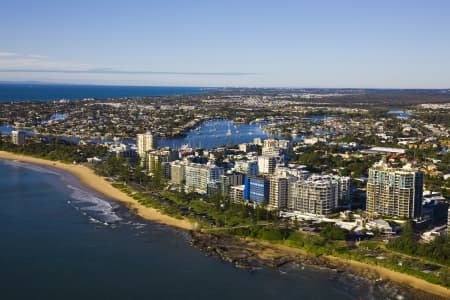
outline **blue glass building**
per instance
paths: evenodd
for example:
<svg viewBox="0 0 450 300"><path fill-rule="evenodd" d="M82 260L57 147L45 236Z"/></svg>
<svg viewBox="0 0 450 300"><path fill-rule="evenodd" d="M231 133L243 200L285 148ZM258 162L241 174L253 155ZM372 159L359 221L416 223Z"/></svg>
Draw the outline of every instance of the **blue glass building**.
<svg viewBox="0 0 450 300"><path fill-rule="evenodd" d="M267 179L260 177L247 177L244 182L244 199L250 201L254 202L259 204L263 202L267 202L269 197L269 182Z"/></svg>

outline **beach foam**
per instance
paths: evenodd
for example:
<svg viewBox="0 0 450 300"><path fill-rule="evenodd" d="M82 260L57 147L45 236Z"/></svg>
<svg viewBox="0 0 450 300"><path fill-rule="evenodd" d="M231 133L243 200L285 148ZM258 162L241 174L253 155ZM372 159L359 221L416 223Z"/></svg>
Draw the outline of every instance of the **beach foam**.
<svg viewBox="0 0 450 300"><path fill-rule="evenodd" d="M88 215L89 217L94 219L103 223L114 223L123 220L114 212L114 208L111 203L106 200L100 198L87 191L81 189L71 185L67 186L74 192L70 195L73 200L70 204L76 207L80 210Z"/></svg>

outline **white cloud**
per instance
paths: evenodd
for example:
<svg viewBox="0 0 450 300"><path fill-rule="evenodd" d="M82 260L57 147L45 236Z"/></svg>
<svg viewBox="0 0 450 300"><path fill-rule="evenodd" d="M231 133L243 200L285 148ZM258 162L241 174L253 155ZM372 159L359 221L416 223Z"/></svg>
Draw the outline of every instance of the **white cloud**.
<svg viewBox="0 0 450 300"><path fill-rule="evenodd" d="M10 52L0 52L0 57L13 57L20 56L16 53Z"/></svg>
<svg viewBox="0 0 450 300"><path fill-rule="evenodd" d="M41 55L37 54L31 54L27 55L28 57L33 58L42 58L40 59L48 58L48 56Z"/></svg>
<svg viewBox="0 0 450 300"><path fill-rule="evenodd" d="M55 60L43 55L35 54L21 54L10 52L0 52L0 69L15 70L25 69L30 70L36 70L36 71L48 69L59 70L71 69L74 70L82 70L88 68L93 68L94 66L86 64L82 64L70 62L62 61Z"/></svg>
<svg viewBox="0 0 450 300"><path fill-rule="evenodd" d="M189 70L184 71L160 70L136 70L118 69L107 67L76 63L66 61L56 60L50 57L37 54L21 54L9 52L0 52L0 80L33 80L55 82L81 82L115 84L129 84L146 85L150 84L157 85L200 85L204 86L219 85L223 83L227 85L239 85L255 77L256 73L232 72L222 72L218 71L210 72L201 72Z"/></svg>
<svg viewBox="0 0 450 300"><path fill-rule="evenodd" d="M185 71L172 71L136 70L128 70L100 67L94 66L87 64L80 64L54 60L46 56L34 54L30 55L31 54L24 55L6 52L0 52L5 55L0 55L0 72L5 73L15 73L19 72L28 73L67 73L100 74L141 75L159 75L202 76L227 76L234 77L254 75L256 73L236 72L207 72Z"/></svg>

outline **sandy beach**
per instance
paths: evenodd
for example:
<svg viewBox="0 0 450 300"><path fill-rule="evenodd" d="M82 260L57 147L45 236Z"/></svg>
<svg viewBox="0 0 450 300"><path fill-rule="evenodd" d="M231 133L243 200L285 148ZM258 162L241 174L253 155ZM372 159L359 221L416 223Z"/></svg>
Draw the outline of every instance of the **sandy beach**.
<svg viewBox="0 0 450 300"><path fill-rule="evenodd" d="M0 159L14 160L56 168L69 172L78 178L82 184L99 192L112 199L122 203L145 219L168 225L187 230L195 229L195 225L190 221L183 219L178 219L165 215L153 208L142 205L132 198L112 186L110 182L97 175L90 169L82 165L74 165L42 159L0 151Z"/></svg>
<svg viewBox="0 0 450 300"><path fill-rule="evenodd" d="M432 294L442 297L446 299L450 299L450 289L444 287L439 285L434 284L413 276L406 274L393 271L383 267L368 264L352 260L345 259L337 257L329 256L325 257L331 261L347 267L356 271L356 273L360 273L365 270L369 270L378 274L382 280L389 280L403 284L426 292Z"/></svg>
<svg viewBox="0 0 450 300"><path fill-rule="evenodd" d="M383 267L352 260L327 255L323 257L342 268L352 270L358 274L363 274L367 271L375 273L383 280L389 280L412 287L416 289L448 299L450 299L450 289L447 288L404 273L397 272ZM273 244L266 242L261 242L269 248L267 249L275 249L282 251L288 255L309 255L306 251L301 249L289 247L284 245L277 244ZM270 250L261 254L264 256L270 256L271 254Z"/></svg>

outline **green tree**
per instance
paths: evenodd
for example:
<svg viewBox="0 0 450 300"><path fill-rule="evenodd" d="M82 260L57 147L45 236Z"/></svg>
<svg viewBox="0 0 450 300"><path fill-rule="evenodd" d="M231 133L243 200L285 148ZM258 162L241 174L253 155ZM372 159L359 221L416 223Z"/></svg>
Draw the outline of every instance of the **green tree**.
<svg viewBox="0 0 450 300"><path fill-rule="evenodd" d="M154 165L152 169L153 169L153 172L151 177L150 188L154 190L158 190L163 188L164 184L163 171L161 163L158 160Z"/></svg>

